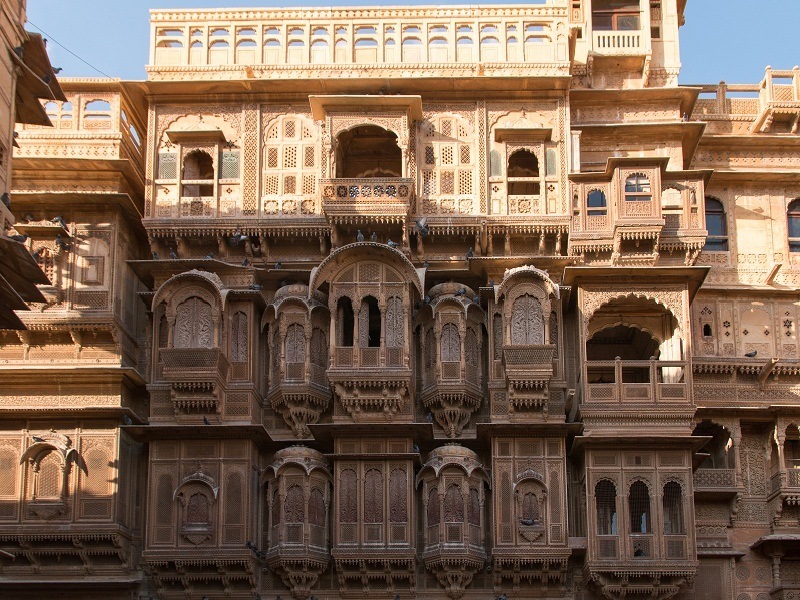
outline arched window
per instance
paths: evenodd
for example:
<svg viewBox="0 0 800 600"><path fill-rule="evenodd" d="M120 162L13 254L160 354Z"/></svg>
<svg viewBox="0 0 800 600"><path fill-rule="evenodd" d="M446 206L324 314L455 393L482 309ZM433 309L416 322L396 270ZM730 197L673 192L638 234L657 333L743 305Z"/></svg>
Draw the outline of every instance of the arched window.
<svg viewBox="0 0 800 600"><path fill-rule="evenodd" d="M522 520L528 523L538 524L540 519L539 504L536 494L532 491L528 491L523 494L522 501Z"/></svg>
<svg viewBox="0 0 800 600"><path fill-rule="evenodd" d="M365 473L364 482L364 523L379 523L383 522L383 477L381 471L377 469L370 469Z"/></svg>
<svg viewBox="0 0 800 600"><path fill-rule="evenodd" d="M213 190L214 170L212 157L206 152L198 150L190 153L186 156L183 162L182 180L185 182L182 187L182 195L185 197L207 197L213 195ZM201 181L207 183L196 183Z"/></svg>
<svg viewBox="0 0 800 600"><path fill-rule="evenodd" d="M428 495L427 516L427 524L429 527L439 525L440 514L438 489L436 487L432 487L429 491Z"/></svg>
<svg viewBox="0 0 800 600"><path fill-rule="evenodd" d="M649 201L652 199L651 184L649 178L643 174L639 173L634 173L626 178L625 187L625 201Z"/></svg>
<svg viewBox="0 0 800 600"><path fill-rule="evenodd" d="M187 504L185 522L188 525L195 525L206 526L210 525L209 502L208 498L203 492L196 492L190 496Z"/></svg>
<svg viewBox="0 0 800 600"><path fill-rule="evenodd" d="M193 295L177 307L173 344L174 348L210 348L214 346L212 316L212 307L202 299Z"/></svg>
<svg viewBox="0 0 800 600"><path fill-rule="evenodd" d="M525 294L516 299L513 304L511 320L511 344L516 345L540 345L544 343L544 326L542 314L542 307L539 299L531 295Z"/></svg>
<svg viewBox="0 0 800 600"><path fill-rule="evenodd" d="M441 336L440 347L441 345L441 359L443 363L452 362L460 362L461 356L461 343L457 325L450 323L443 326Z"/></svg>
<svg viewBox="0 0 800 600"><path fill-rule="evenodd" d="M352 347L354 339L354 313L350 297L342 297L338 299L337 307L336 322L337 346L344 347Z"/></svg>
<svg viewBox="0 0 800 600"><path fill-rule="evenodd" d="M629 494L630 530L633 533L643 534L652 532L652 524L650 510L650 502L649 491L645 483L641 481L636 481L631 486Z"/></svg>
<svg viewBox="0 0 800 600"><path fill-rule="evenodd" d="M233 316L231 328L231 362L236 363L243 363L247 361L248 349L247 315L241 311L237 311Z"/></svg>
<svg viewBox="0 0 800 600"><path fill-rule="evenodd" d="M616 489L614 483L608 480L600 480L595 487L595 495L597 518L598 535L617 535Z"/></svg>
<svg viewBox="0 0 800 600"><path fill-rule="evenodd" d="M666 484L663 489L663 499L662 497L663 509L664 534L685 534L685 529L683 515L682 491L679 483L673 481Z"/></svg>
<svg viewBox="0 0 800 600"><path fill-rule="evenodd" d="M298 324L292 324L287 329L285 343L286 379L303 379L305 372L306 344L305 332L302 325Z"/></svg>
<svg viewBox="0 0 800 600"><path fill-rule="evenodd" d="M475 526L480 526L481 522L480 495L478 489L474 488L470 488L469 494L468 517L469 524Z"/></svg>
<svg viewBox="0 0 800 600"><path fill-rule="evenodd" d="M381 315L377 299L372 296L367 296L362 300L361 309L359 315L359 346L363 348L370 347L380 347L381 335Z"/></svg>
<svg viewBox="0 0 800 600"><path fill-rule="evenodd" d="M358 502L357 479L356 472L352 469L345 469L341 472L339 484L339 518L342 523L357 523L357 506Z"/></svg>
<svg viewBox="0 0 800 600"><path fill-rule="evenodd" d="M287 489L284 504L284 518L286 523L303 523L305 519L305 507L303 490L300 485L293 485Z"/></svg>
<svg viewBox="0 0 800 600"><path fill-rule="evenodd" d="M464 503L460 488L457 484L451 484L446 490L444 502L444 521L448 523L464 523Z"/></svg>
<svg viewBox="0 0 800 600"><path fill-rule="evenodd" d="M43 458L38 462L38 471L36 491L35 499L61 499L62 493L62 464L60 458L56 452L51 451Z"/></svg>
<svg viewBox="0 0 800 600"><path fill-rule="evenodd" d="M311 490L308 503L309 524L313 526L324 527L325 525L325 506L323 493L319 488L315 487Z"/></svg>
<svg viewBox="0 0 800 600"><path fill-rule="evenodd" d="M705 197L706 227L708 231L708 236L705 244L702 250L709 251L728 251L728 242L726 216L723 204L720 200L710 197ZM800 237L800 222L798 222L798 234Z"/></svg>
<svg viewBox="0 0 800 600"><path fill-rule="evenodd" d="M800 197L791 202L788 206L787 214L789 251L792 252L800 252Z"/></svg>
<svg viewBox="0 0 800 600"><path fill-rule="evenodd" d="M587 197L587 212L588 216L605 216L607 213L607 204L606 197L603 191L599 190L591 190Z"/></svg>
<svg viewBox="0 0 800 600"><path fill-rule="evenodd" d="M402 301L400 297L394 296L387 301L386 316L386 346L390 348L397 347L402 347L404 340L404 323Z"/></svg>
<svg viewBox="0 0 800 600"><path fill-rule="evenodd" d="M509 157L507 166L508 192L509 196L526 196L537 195L540 193L539 172L539 166L537 157L532 151L525 149L521 149L513 152Z"/></svg>

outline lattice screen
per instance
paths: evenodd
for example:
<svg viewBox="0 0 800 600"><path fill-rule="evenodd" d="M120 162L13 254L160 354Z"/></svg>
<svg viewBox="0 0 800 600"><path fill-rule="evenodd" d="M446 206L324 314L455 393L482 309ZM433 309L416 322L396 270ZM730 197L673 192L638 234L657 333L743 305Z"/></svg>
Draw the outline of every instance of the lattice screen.
<svg viewBox="0 0 800 600"><path fill-rule="evenodd" d="M428 127L423 130L420 141L420 154L423 158L420 170L422 182L421 189L423 200L443 196L452 196L456 198L466 196L472 197L474 193L474 147L472 129L466 121L459 117L448 115L442 115L432 119ZM422 202L431 210L436 211L436 204Z"/></svg>
<svg viewBox="0 0 800 600"><path fill-rule="evenodd" d="M294 195L313 196L316 192L316 181L318 157L315 128L301 116L286 115L273 122L266 132L265 149L264 195Z"/></svg>

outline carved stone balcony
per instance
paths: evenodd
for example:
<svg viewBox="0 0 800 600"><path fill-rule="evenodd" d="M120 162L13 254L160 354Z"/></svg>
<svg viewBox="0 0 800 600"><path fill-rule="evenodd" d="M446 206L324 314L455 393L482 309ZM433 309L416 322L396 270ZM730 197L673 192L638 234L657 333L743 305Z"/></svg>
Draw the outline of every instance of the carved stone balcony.
<svg viewBox="0 0 800 600"><path fill-rule="evenodd" d="M736 469L728 468L700 468L693 474L694 484L694 493L696 498L699 497L710 499L724 499L734 497L739 491L736 480Z"/></svg>
<svg viewBox="0 0 800 600"><path fill-rule="evenodd" d="M555 345L516 345L503 347L503 355L508 391L509 405L515 411L523 411L540 410L546 418L548 412L547 401L549 397L549 382L553 375L553 361L555 349Z"/></svg>
<svg viewBox="0 0 800 600"><path fill-rule="evenodd" d="M468 423L471 415L479 408L483 397L478 370L466 367L459 362L447 363L443 362L437 371L435 379L422 390L421 402L429 410L448 436L457 437Z"/></svg>
<svg viewBox="0 0 800 600"><path fill-rule="evenodd" d="M589 555L584 571L591 586L598 590L603 598L618 599L629 597L631 589L650 598L672 598L689 584L696 574L697 563L691 555L694 551L690 546L690 538L687 534L661 536L648 533L642 534L615 535L596 536L590 544Z"/></svg>
<svg viewBox="0 0 800 600"><path fill-rule="evenodd" d="M185 412L197 412L220 411L219 392L227 380L229 363L220 348L172 348L161 350L160 355L163 361L162 378L171 384L173 402L176 413Z"/></svg>
<svg viewBox="0 0 800 600"><path fill-rule="evenodd" d="M334 347L333 360L327 372L328 379L345 414L334 412L334 421L339 420L346 422L356 421L393 420L403 419L411 421L413 410L411 399L412 379L412 372L408 364L408 359L403 348L363 347Z"/></svg>
<svg viewBox="0 0 800 600"><path fill-rule="evenodd" d="M403 222L409 212L415 194L414 179L408 178L337 178L320 180L319 186L323 211L331 221L344 223L355 222Z"/></svg>
<svg viewBox="0 0 800 600"><path fill-rule="evenodd" d="M657 429L660 435L684 435L686 428L691 428L694 409L690 386L686 379L686 361L666 361L652 360L646 361L616 360L612 361L588 361L586 365L587 381L583 386L583 394L580 409L587 431L597 428L611 427L622 433L636 427L645 414L659 414L663 416L657 425L651 425L651 429ZM605 417L613 411L617 425L610 425Z"/></svg>
<svg viewBox="0 0 800 600"><path fill-rule="evenodd" d="M587 405L621 404L630 406L660 404L664 405L690 403L688 386L682 378L687 364L683 361L628 361L617 360L613 361L591 361L586 364L591 374L601 372L614 378L614 382L588 383L585 397ZM650 380L645 382L628 383L629 373L636 373Z"/></svg>
<svg viewBox="0 0 800 600"><path fill-rule="evenodd" d="M643 55L648 52L645 37L642 31L594 31L592 38L593 42L592 49L595 54L599 54L611 56L628 56Z"/></svg>
<svg viewBox="0 0 800 600"><path fill-rule="evenodd" d="M286 423L290 425L295 435L300 438L308 437L310 433L307 425L317 423L322 413L330 406L331 392L324 367L316 365L301 363L286 363L280 373L280 377L268 391L268 399L273 409L282 416Z"/></svg>

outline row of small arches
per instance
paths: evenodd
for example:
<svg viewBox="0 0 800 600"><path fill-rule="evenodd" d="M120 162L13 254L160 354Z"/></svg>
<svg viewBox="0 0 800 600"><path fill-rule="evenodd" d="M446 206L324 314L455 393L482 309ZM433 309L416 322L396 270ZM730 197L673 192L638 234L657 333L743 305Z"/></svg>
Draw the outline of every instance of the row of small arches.
<svg viewBox="0 0 800 600"><path fill-rule="evenodd" d="M359 38L352 44L356 48L376 48L381 45L375 38ZM527 44L544 44L552 42L549 35L526 35L522 40ZM170 39L158 41L157 47L179 49L184 47L182 42ZM402 46L423 46L423 40L418 36L403 37ZM208 45L210 49L228 49L232 45L226 40L211 40ZM439 36L428 39L428 45L432 47L448 45L450 41L443 37ZM256 41L251 39L244 39L235 43L236 48L256 48L258 45ZM313 38L310 44L310 48L329 48L329 42L325 39ZM480 44L488 46L501 44L501 40L494 36L487 36L480 39ZM456 45L475 45L474 39L468 36L460 36L456 38ZM283 46L282 42L276 38L269 38L264 42L264 46L270 48L279 48ZM305 40L297 39L290 39L286 45L290 48L302 48L306 46ZM205 42L198 40L194 40L188 46L193 49L201 49L205 47ZM338 38L335 43L335 47L346 47L350 44L346 39ZM510 45L519 43L519 37L511 36L504 41ZM384 41L387 47L395 46L397 41L391 38Z"/></svg>
<svg viewBox="0 0 800 600"><path fill-rule="evenodd" d="M550 30L549 25L529 23L519 27L515 24L508 24L505 32L515 34L521 29L523 34L545 33ZM184 30L176 29L159 29L157 35L161 38L168 38L174 41L178 41L184 37ZM254 41L258 34L253 27L242 27L235 30L236 37ZM378 35L378 28L371 25L359 25L354 27L353 32L355 36L366 35ZM228 28L219 27L208 30L208 38L228 38L232 33ZM444 24L435 24L428 27L428 35L445 35L449 33L450 27ZM480 27L480 33L481 37L501 34L501 28L496 25L487 24ZM419 35L424 32L419 25L407 25L400 28L403 35ZM474 34L475 30L474 26L462 24L455 27L455 34L467 36ZM299 36L305 36L305 28L301 26L289 26L285 33L290 37ZM311 29L311 36L325 37L331 35L327 27L316 26ZM281 36L281 29L275 26L271 26L264 29L264 36ZM192 29L190 38L197 38L204 37L203 29ZM334 29L334 35L347 35L348 27L341 26ZM389 35L395 34L398 28L388 25L383 32Z"/></svg>
<svg viewBox="0 0 800 600"><path fill-rule="evenodd" d="M654 528L651 509L650 489L642 480L636 480L630 486L628 492L629 532L635 534L646 534L653 533ZM607 479L601 479L595 486L595 498L598 535L615 535L619 533L617 517L617 492L615 483ZM663 534L686 534L683 504L683 490L679 482L671 481L664 484L662 491Z"/></svg>

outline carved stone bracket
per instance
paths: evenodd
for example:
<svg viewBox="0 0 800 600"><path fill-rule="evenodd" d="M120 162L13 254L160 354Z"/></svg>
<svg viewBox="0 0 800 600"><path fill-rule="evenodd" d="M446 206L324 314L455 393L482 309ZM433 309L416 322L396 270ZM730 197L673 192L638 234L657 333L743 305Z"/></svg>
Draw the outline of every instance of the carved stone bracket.
<svg viewBox="0 0 800 600"><path fill-rule="evenodd" d="M286 587L290 589L293 597L298 600L305 600L311 596L311 590L317 584L320 574L327 568L327 561L316 560L308 558L299 558L295 559L285 558L280 558L270 562L270 568L278 574Z"/></svg>
<svg viewBox="0 0 800 600"><path fill-rule="evenodd" d="M455 600L463 596L467 587L472 581L475 574L483 568L483 561L476 560L466 557L438 557L431 560L426 560L425 567L436 576L439 582L445 589L447 595Z"/></svg>

